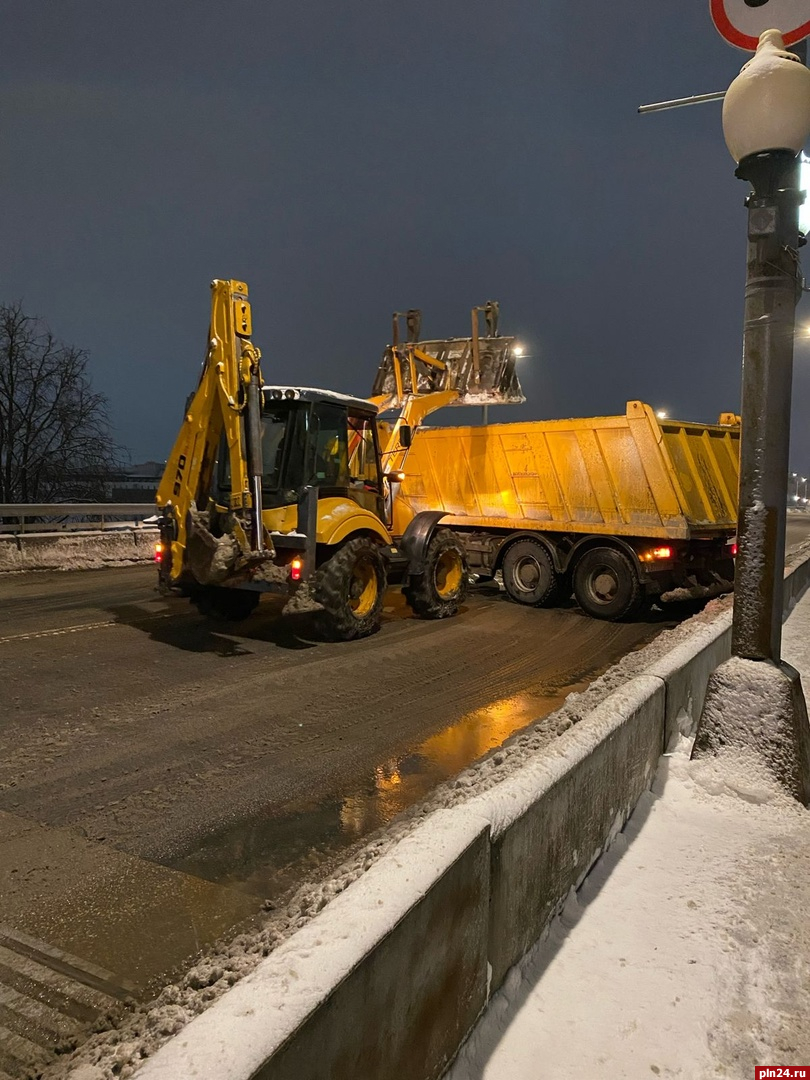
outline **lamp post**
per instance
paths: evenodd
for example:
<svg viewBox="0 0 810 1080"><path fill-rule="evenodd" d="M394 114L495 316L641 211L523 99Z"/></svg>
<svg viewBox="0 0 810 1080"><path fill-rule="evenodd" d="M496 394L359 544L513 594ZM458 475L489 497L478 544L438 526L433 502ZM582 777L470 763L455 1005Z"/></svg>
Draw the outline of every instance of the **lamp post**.
<svg viewBox="0 0 810 1080"><path fill-rule="evenodd" d="M711 675L692 756L718 755L730 752L757 759L775 779L804 803L810 803L810 730L799 675L781 660L785 528L795 308L802 289L798 256L798 209L803 197L798 188L798 155L810 132L810 70L786 50L779 30L767 30L761 35L757 51L730 86L724 99L723 126L727 145L737 164L736 176L749 182L747 269L744 322L738 542L732 632L732 658Z"/></svg>

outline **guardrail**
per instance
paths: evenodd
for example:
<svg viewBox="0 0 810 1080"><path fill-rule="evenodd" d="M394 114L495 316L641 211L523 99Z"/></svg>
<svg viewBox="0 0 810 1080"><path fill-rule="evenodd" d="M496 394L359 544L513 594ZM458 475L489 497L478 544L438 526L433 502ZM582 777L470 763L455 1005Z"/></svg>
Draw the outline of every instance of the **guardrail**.
<svg viewBox="0 0 810 1080"><path fill-rule="evenodd" d="M157 514L155 504L117 503L68 503L32 504L0 504L0 533L22 534L28 532L67 532L87 529L89 524L100 530L136 526Z"/></svg>

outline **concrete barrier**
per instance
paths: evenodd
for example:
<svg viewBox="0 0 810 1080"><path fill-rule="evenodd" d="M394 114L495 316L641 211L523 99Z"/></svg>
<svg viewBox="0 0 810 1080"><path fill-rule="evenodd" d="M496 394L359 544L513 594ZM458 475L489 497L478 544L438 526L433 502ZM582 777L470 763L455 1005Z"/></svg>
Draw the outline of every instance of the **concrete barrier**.
<svg viewBox="0 0 810 1080"><path fill-rule="evenodd" d="M146 527L111 529L63 533L48 532L13 535L0 535L0 571L95 569L125 563L150 561L154 556L154 547L159 535L157 529Z"/></svg>
<svg viewBox="0 0 810 1080"><path fill-rule="evenodd" d="M489 824L462 808L436 812L421 829L407 837L207 1011L193 1021L138 1071L139 1080L301 1080L323 1076L335 1080L435 1080L442 1074L487 1001L487 919L489 895Z"/></svg>
<svg viewBox="0 0 810 1080"><path fill-rule="evenodd" d="M653 778L659 757L673 736L697 723L709 674L730 653L730 612L707 624L695 623L695 637L602 701L591 713L502 783L450 810L435 812L207 1011L197 1017L136 1072L137 1080L290 1080L321 1075L336 1080L436 1080L452 1059L493 991L536 940L626 820ZM810 551L786 573L785 613L810 585Z"/></svg>
<svg viewBox="0 0 810 1080"><path fill-rule="evenodd" d="M621 829L642 793L648 789L664 746L664 685L660 680L643 675L632 680L595 709L586 722L580 722L549 747L543 757L469 803L468 810L487 819L492 825L489 948L492 989L501 985L509 969L534 944L573 888L579 885L611 837Z"/></svg>

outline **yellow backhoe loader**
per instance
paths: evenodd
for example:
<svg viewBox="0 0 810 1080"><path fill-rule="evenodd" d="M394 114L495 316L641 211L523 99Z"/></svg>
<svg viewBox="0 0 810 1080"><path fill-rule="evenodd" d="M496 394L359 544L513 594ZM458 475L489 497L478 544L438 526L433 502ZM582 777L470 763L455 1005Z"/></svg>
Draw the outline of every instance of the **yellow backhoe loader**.
<svg viewBox="0 0 810 1080"><path fill-rule="evenodd" d="M472 337L419 344L419 314L415 311L394 315L394 339L385 354L371 400L293 385L266 385L260 368L260 352L251 342L252 323L247 284L233 280L214 280L207 357L159 487L160 539L156 552L161 586L185 593L204 615L238 620L251 614L264 591L288 595L287 611L315 610L328 637L345 640L365 636L378 628L387 584L400 583L416 614L436 619L455 614L465 594L468 577L464 541L451 531L436 527L442 514L431 510L414 514L396 535L393 530L394 497L415 427L432 411L449 404L491 405L524 401L515 372L514 338L497 336L497 304L491 303L474 310ZM395 413L390 424L377 424L380 411ZM407 341L397 340L402 317L407 324ZM487 320L487 334L479 337L479 314Z"/></svg>

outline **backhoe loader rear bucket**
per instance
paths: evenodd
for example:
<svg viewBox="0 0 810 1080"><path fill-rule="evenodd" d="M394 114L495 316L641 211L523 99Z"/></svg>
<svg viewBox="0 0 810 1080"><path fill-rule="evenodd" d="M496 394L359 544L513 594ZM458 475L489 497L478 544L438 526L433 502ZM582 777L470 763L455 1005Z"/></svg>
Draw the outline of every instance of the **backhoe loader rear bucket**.
<svg viewBox="0 0 810 1080"><path fill-rule="evenodd" d="M514 349L515 337L499 337L461 338L406 343L387 347L375 378L373 396L387 398L390 406L401 404L405 397L413 394L424 395L446 390L457 390L459 396L448 404L455 406L510 404L519 404L525 401L516 370Z"/></svg>
<svg viewBox="0 0 810 1080"><path fill-rule="evenodd" d="M251 550L243 525L233 514L220 515L219 536L211 531L211 510L201 512L190 508L186 521L186 556L188 567L196 581L202 585L219 585L238 582L254 575L260 568L267 580L277 577L286 580L287 568L277 568L272 565L274 550L267 537L261 551Z"/></svg>

